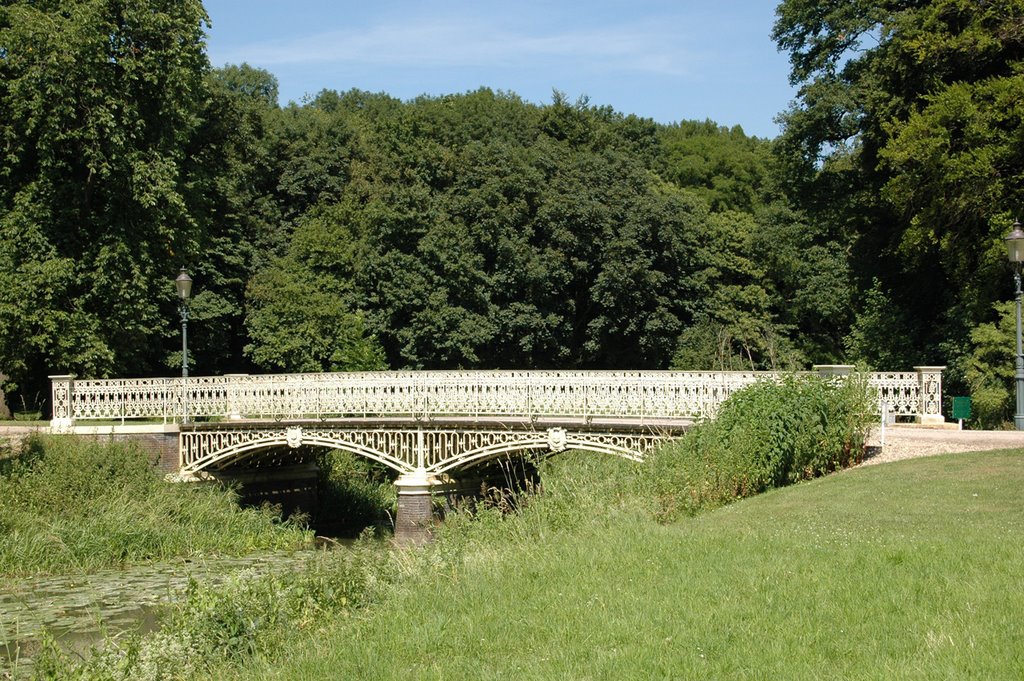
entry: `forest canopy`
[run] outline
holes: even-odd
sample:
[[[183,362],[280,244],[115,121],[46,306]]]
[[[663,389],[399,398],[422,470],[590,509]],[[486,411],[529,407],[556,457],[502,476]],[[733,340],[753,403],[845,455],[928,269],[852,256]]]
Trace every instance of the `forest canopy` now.
[[[769,141],[708,120],[663,124],[555,93],[542,105],[492,89],[402,101],[383,93],[325,91],[281,107],[273,74],[244,64],[212,68],[205,49],[206,14],[199,0],[15,0],[0,7],[0,368],[8,393],[34,402],[47,392],[47,374],[166,376],[181,362],[173,278],[185,266],[195,279],[189,330],[191,371],[198,373],[423,368],[581,368],[786,369],[817,363],[858,362],[895,371],[922,363],[950,365],[946,385],[978,395],[993,422],[1006,417],[1011,344],[1005,321],[1013,286],[1000,242],[1022,203],[1024,2],[783,0],[771,35],[790,58],[798,97],[781,116],[782,135]]]

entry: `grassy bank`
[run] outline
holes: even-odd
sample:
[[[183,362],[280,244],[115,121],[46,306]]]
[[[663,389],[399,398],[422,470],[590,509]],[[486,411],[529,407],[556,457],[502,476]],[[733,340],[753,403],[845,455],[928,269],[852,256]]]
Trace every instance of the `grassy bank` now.
[[[275,512],[267,509],[239,509],[233,494],[214,485],[165,484],[141,451],[131,446],[60,437],[33,437],[22,446],[20,455],[0,461],[0,575],[17,575],[78,572],[138,562],[215,553],[237,554],[302,546],[312,537],[299,525],[281,522]]]
[[[420,679],[825,678],[1020,678],[1024,673],[1024,629],[1017,616],[1024,604],[1024,498],[1024,451],[939,457],[820,475],[850,465],[860,455],[864,420],[860,393],[815,380],[744,390],[734,404],[686,438],[655,453],[645,465],[584,453],[563,454],[541,464],[541,492],[506,503],[503,497],[447,518],[434,544],[420,551],[391,552],[376,544],[325,554],[287,575],[237,575],[226,587],[196,588],[169,608],[158,634],[106,642],[84,666],[52,648],[38,667],[56,678]],[[357,497],[372,502],[387,481],[369,476]],[[351,477],[352,461],[331,468],[339,479]]]
[[[335,619],[328,631],[296,646],[288,657],[255,669],[235,670],[239,678],[487,679],[760,678],[1020,678],[1024,673],[1024,503],[1024,452],[1004,452],[937,457],[854,470],[776,491],[671,524],[658,524],[626,494],[616,497],[612,480],[629,481],[638,469],[614,460],[564,458],[546,470],[547,492],[516,517],[485,515],[480,523],[449,525],[434,550],[422,557],[421,577],[397,585],[389,598],[359,618]]]

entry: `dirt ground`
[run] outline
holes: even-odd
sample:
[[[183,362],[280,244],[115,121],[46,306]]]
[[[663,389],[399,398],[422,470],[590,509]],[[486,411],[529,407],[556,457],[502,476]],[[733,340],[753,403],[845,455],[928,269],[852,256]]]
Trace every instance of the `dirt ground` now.
[[[946,453],[1015,448],[1024,448],[1024,431],[976,431],[914,427],[901,425],[886,427],[884,436],[885,441],[882,447],[880,427],[876,427],[869,439],[869,445],[874,453],[865,460],[864,465],[876,464],[910,458]]]

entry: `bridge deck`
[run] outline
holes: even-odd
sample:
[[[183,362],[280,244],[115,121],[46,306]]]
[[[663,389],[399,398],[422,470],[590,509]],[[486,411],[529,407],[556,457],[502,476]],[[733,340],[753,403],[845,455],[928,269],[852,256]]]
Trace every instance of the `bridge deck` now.
[[[592,418],[552,416],[535,418],[496,416],[491,417],[459,416],[434,417],[425,419],[412,416],[385,416],[375,417],[358,416],[321,419],[306,418],[294,419],[259,419],[245,418],[214,422],[194,422],[180,426],[181,431],[197,431],[299,426],[304,427],[378,428],[438,429],[451,428],[467,430],[477,428],[544,431],[553,428],[562,428],[578,430],[641,431],[672,433],[676,434],[684,432],[694,424],[695,419],[690,417],[678,418]]]

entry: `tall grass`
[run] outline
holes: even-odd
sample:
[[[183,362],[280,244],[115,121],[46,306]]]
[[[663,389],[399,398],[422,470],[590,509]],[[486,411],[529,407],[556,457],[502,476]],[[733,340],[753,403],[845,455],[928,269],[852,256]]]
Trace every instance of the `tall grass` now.
[[[657,502],[656,512],[661,519],[670,520],[797,481],[811,478],[860,462],[870,421],[870,403],[866,383],[856,377],[840,382],[815,377],[788,376],[778,383],[765,381],[753,384],[731,396],[722,406],[716,418],[699,424],[684,438],[661,448],[651,456],[645,470],[649,493]]]
[[[161,680],[219,677],[218,671],[246,663],[256,656],[280,655],[284,646],[310,631],[318,629],[333,618],[353,612],[380,597],[394,579],[396,562],[379,544],[367,538],[348,549],[315,553],[294,569],[258,575],[243,569],[217,585],[192,581],[183,597],[164,606],[159,630],[148,634],[129,634],[104,641],[83,657],[65,651],[48,639],[33,661],[33,673],[39,678],[77,681],[118,679]]]
[[[129,445],[56,437],[33,437],[24,444],[19,456],[0,461],[0,575],[76,572],[145,561],[209,553],[242,554],[255,551],[298,547],[308,542],[310,534],[296,522],[283,522],[273,509],[240,509],[234,494],[215,485],[165,483],[140,450]]]

